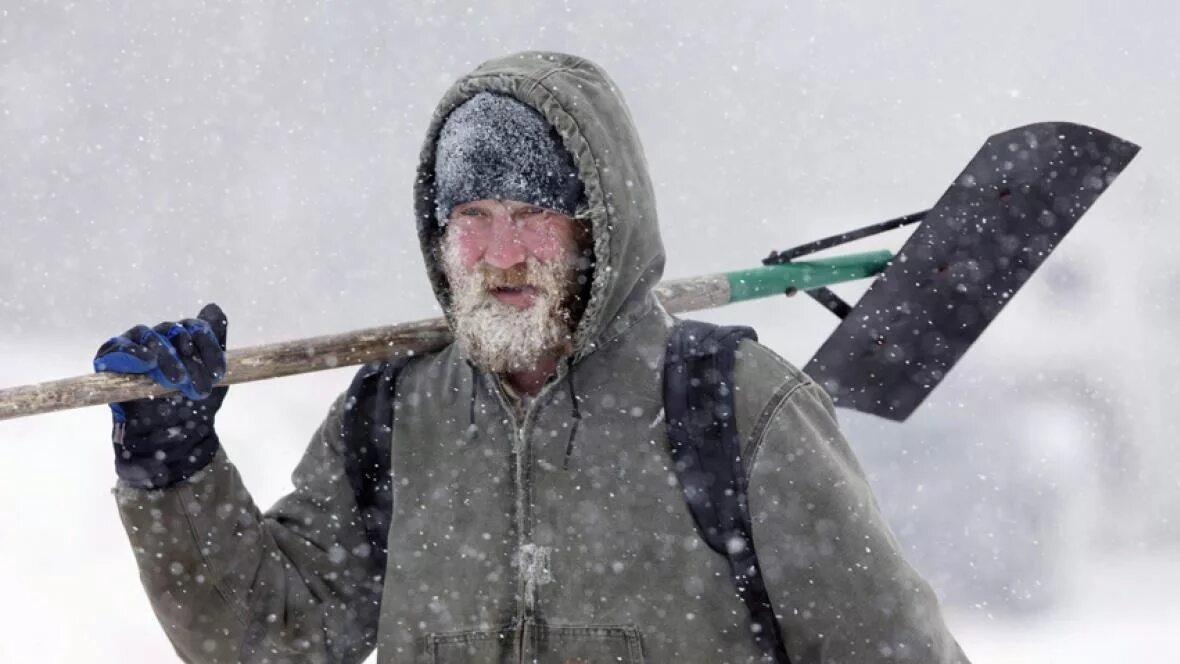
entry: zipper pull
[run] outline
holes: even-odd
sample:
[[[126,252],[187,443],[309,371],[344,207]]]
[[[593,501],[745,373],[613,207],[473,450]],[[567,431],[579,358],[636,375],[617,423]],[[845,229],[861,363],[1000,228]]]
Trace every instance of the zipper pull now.
[[[533,543],[521,545],[518,555],[518,564],[525,583],[525,604],[527,613],[530,617],[534,614],[538,597],[538,587],[549,583],[553,581],[549,560],[552,549],[549,547],[539,546]]]

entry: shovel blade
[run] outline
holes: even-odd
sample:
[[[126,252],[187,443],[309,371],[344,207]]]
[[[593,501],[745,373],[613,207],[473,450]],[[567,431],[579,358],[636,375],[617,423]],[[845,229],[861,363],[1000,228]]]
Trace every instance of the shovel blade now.
[[[805,367],[805,371],[828,391],[836,405],[899,421],[905,420],[925,399],[1135,155],[1139,146],[1102,131],[1072,123],[1036,123],[992,136],[925,217],[914,233]]]

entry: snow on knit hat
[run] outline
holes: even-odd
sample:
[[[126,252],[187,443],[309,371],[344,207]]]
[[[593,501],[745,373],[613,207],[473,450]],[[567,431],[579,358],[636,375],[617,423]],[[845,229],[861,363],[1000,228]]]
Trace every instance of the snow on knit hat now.
[[[436,146],[435,162],[436,213],[439,224],[445,224],[455,206],[475,200],[487,198],[519,201],[573,215],[584,191],[572,157],[562,144],[556,132],[536,110],[513,98],[499,94],[480,92],[453,110],[443,124]]]

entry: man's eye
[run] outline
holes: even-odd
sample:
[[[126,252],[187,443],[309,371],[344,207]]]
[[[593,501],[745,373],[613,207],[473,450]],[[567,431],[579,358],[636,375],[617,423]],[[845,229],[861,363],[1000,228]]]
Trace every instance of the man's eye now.
[[[467,208],[460,210],[459,214],[465,216],[483,216],[484,213],[482,209],[476,208]]]

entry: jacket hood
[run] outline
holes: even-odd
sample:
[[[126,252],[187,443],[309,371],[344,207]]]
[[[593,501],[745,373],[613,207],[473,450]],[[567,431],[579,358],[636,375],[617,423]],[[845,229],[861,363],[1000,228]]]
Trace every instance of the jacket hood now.
[[[617,87],[600,67],[580,57],[552,52],[523,52],[488,61],[454,83],[443,96],[433,115],[422,148],[415,186],[415,213],[419,239],[431,285],[448,321],[452,323],[451,292],[434,248],[443,233],[436,220],[435,171],[435,148],[444,120],[458,106],[481,91],[508,95],[536,109],[554,128],[573,158],[585,190],[586,213],[591,225],[595,263],[588,303],[575,331],[573,359],[578,360],[623,332],[655,301],[650,292],[662,275],[665,255],[658,227],[654,195],[643,150],[629,111]]]

